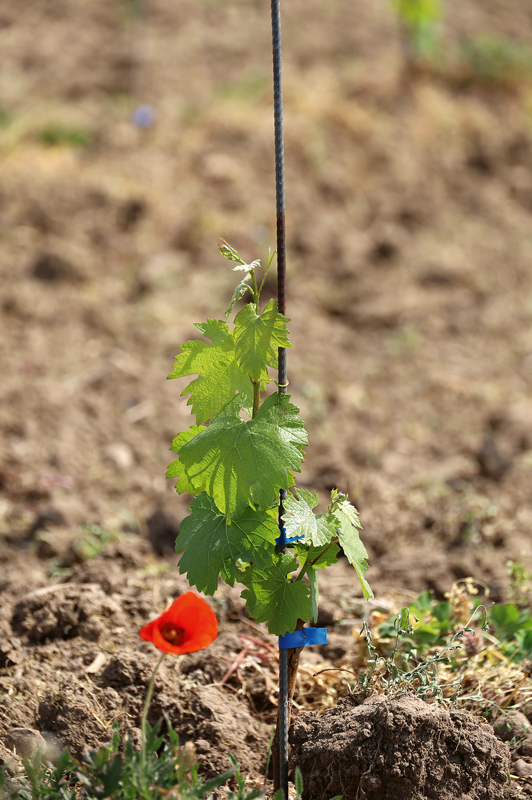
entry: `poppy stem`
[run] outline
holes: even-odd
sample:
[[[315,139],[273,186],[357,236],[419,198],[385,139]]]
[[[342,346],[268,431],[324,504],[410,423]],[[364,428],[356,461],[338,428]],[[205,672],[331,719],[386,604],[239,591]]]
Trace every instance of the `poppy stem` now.
[[[147,731],[147,715],[152,696],[156,674],[160,666],[166,655],[167,654],[163,652],[153,671],[149,684],[141,721],[142,743],[142,761],[144,765],[146,761]]]

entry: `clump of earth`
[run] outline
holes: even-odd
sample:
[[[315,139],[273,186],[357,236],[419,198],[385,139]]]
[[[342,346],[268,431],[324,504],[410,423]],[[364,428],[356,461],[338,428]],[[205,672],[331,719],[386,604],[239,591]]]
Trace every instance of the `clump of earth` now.
[[[303,800],[328,800],[337,795],[346,800],[471,800],[502,800],[509,767],[509,750],[496,736],[488,723],[460,710],[447,710],[436,704],[428,704],[414,695],[403,694],[395,696],[373,696],[358,706],[347,698],[321,716],[299,717],[294,723],[291,734],[293,764],[301,769],[304,787]]]

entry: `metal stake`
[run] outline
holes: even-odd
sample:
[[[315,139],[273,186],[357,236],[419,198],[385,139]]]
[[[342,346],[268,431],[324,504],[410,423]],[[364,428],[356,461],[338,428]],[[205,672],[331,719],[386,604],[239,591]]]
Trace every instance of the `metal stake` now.
[[[271,0],[273,67],[274,105],[276,195],[277,247],[278,309],[284,315],[286,311],[286,247],[285,224],[285,185],[284,162],[283,111],[282,76],[281,30],[280,0]],[[279,774],[275,776],[275,784],[282,789],[285,798],[288,798],[288,739],[289,717],[288,650],[282,649],[279,653],[279,707],[278,711],[279,753]],[[278,381],[280,394],[286,393],[287,377],[286,348],[278,348]],[[283,513],[283,502],[287,493],[282,489],[280,493],[279,524],[282,529],[281,517]]]
[[[279,704],[278,711],[279,719],[278,723],[279,727],[279,787],[283,792],[285,798],[288,798],[288,749],[289,715],[288,680],[288,651],[282,648],[279,652]]]
[[[278,286],[278,303],[280,313],[285,314],[286,308],[286,251],[285,228],[285,186],[284,163],[283,110],[281,40],[280,0],[271,0],[273,59],[274,109],[275,143],[276,210],[277,216],[277,264]],[[286,348],[279,348],[279,384],[286,384]]]

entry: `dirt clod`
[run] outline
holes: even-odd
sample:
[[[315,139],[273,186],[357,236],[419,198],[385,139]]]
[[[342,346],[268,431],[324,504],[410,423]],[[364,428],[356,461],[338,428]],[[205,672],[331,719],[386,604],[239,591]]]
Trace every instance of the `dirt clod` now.
[[[99,623],[98,617],[114,617],[119,625],[121,610],[117,603],[103,593],[99,586],[93,585],[78,586],[65,584],[38,591],[20,601],[15,608],[12,623],[13,629],[20,634],[26,634],[30,642],[42,642],[48,639],[60,638],[64,639],[80,636],[95,641],[103,628]]]
[[[357,707],[349,697],[321,716],[305,717],[295,720],[291,734],[293,747],[292,766],[299,765],[302,772],[304,785],[303,800],[326,800],[335,795],[341,795],[344,800],[454,800],[502,800],[509,760],[507,747],[495,737],[489,725],[480,722],[464,711],[448,711],[437,705],[429,705],[413,695],[404,694],[393,697],[374,696]]]
[[[170,515],[161,509],[157,509],[151,517],[146,522],[149,540],[155,553],[160,556],[174,553],[175,549],[176,538],[179,534],[179,526],[177,521]]]
[[[493,721],[492,726],[497,736],[504,741],[509,741],[513,739],[523,740],[531,735],[532,731],[532,727],[527,717],[522,713],[518,711],[509,711],[498,717]]]
[[[512,764],[511,773],[519,777],[528,777],[532,776],[532,764],[528,762],[523,759],[518,759]]]
[[[12,728],[7,734],[5,738],[5,743],[8,748],[23,758],[32,760],[36,752],[41,749],[43,753],[46,748],[46,742],[42,735],[37,731],[30,728]]]
[[[80,282],[82,279],[76,268],[63,258],[55,254],[45,253],[38,257],[33,266],[31,272],[32,276],[43,282],[54,282],[61,281],[75,283]]]

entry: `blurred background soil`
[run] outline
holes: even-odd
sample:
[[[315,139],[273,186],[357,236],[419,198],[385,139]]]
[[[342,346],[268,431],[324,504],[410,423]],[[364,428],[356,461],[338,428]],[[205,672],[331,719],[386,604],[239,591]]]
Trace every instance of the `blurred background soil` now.
[[[532,101],[532,9],[528,0],[445,0],[440,55],[429,65],[406,65],[399,22],[387,0],[292,0],[283,3],[289,328],[295,349],[288,354],[290,391],[307,425],[310,442],[299,485],[318,490],[324,504],[333,485],[347,492],[360,511],[370,566],[367,576],[376,593],[433,591],[441,598],[455,580],[470,575],[489,586],[492,600],[504,600],[508,559],[527,563],[532,525]],[[152,546],[132,545],[141,561],[130,569],[157,570],[156,556],[169,557],[188,504],[165,478],[172,438],[193,422],[181,393],[186,381],[165,381],[181,343],[198,335],[192,323],[224,315],[236,278],[216,249],[222,235],[248,259],[265,258],[267,246],[275,247],[275,204],[269,3],[265,0],[29,0],[23,4],[2,0],[0,16],[0,588],[12,609],[29,588],[44,588],[75,574],[100,547],[128,535]],[[323,594],[333,611],[340,592],[360,595],[343,566]],[[471,45],[484,35],[494,58],[471,56]],[[144,611],[152,613],[170,592],[151,596]],[[133,123],[139,106],[148,126]]]
[[[532,44],[532,15],[528,2],[445,2],[441,36],[444,54],[434,69],[406,70],[398,21],[385,0],[369,4],[352,0],[290,1],[283,9],[290,331],[295,348],[289,355],[290,392],[308,426],[310,443],[300,483],[322,493],[338,485],[360,509],[375,588],[447,591],[453,580],[470,574],[490,585],[496,598],[504,591],[507,559],[521,560],[532,528],[532,275],[532,75],[511,52]],[[93,525],[104,531],[146,530],[158,510],[158,530],[170,524],[167,546],[187,508],[164,476],[172,437],[191,424],[180,381],[165,382],[180,344],[197,335],[192,322],[224,314],[236,277],[216,251],[222,235],[251,260],[275,245],[269,6],[265,1],[31,1],[23,10],[6,1],[0,6],[0,150],[2,159],[0,189],[0,532],[4,545],[34,553],[27,540],[79,536],[80,526]],[[446,66],[447,59],[481,34],[507,44],[509,55],[489,71],[476,63]],[[138,106],[150,106],[155,120],[144,129],[131,121]],[[53,541],[36,548],[49,557],[56,555]]]

